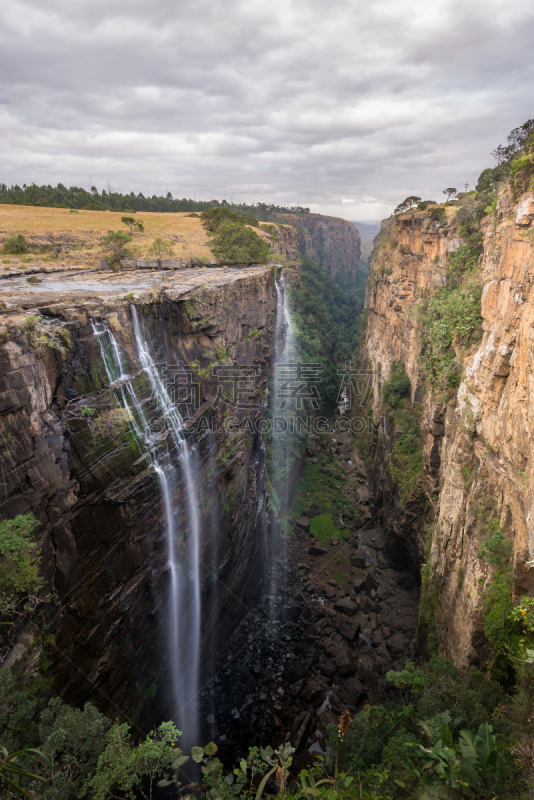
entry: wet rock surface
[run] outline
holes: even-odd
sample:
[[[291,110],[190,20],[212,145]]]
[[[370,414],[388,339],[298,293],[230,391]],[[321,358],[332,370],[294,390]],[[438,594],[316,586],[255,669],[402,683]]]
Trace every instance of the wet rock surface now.
[[[325,546],[310,542],[310,535],[297,523],[285,558],[275,565],[280,581],[276,596],[265,593],[257,607],[250,610],[216,660],[214,677],[206,676],[202,699],[211,737],[218,743],[227,764],[243,755],[251,745],[276,745],[288,739],[297,750],[297,766],[304,766],[318,753],[325,750],[326,725],[337,722],[343,708],[355,713],[363,704],[382,702],[390,693],[385,676],[389,669],[401,669],[414,655],[419,596],[418,580],[411,572],[388,556],[383,528],[376,524],[377,510],[368,507],[365,515],[370,517],[360,529],[361,521],[347,523],[348,539]]]

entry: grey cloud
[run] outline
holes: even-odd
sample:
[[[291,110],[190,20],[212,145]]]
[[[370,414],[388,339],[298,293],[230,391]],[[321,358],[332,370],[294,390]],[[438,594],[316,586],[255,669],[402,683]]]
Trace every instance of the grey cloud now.
[[[380,0],[372,4],[345,0],[271,0],[234,0],[179,3],[114,0],[104,3],[51,0],[46,4],[17,0],[0,10],[0,71],[7,79],[0,95],[1,132],[22,153],[22,157],[0,138],[1,181],[8,182],[55,182],[105,185],[108,179],[116,189],[188,195],[307,204],[316,210],[362,219],[382,217],[408,193],[438,198],[444,185],[473,184],[480,170],[492,163],[490,151],[505,138],[508,131],[531,116],[533,11],[525,0],[510,4],[500,0],[469,3],[447,0],[431,4]],[[30,171],[26,159],[40,171]]]

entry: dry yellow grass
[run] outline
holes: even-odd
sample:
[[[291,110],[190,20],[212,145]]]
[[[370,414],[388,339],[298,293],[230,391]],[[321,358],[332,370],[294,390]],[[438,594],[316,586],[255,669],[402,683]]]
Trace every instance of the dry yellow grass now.
[[[85,249],[83,253],[70,253],[67,262],[63,255],[61,263],[74,266],[72,261],[89,266],[99,259],[99,238],[110,230],[129,230],[121,223],[121,216],[131,216],[143,222],[145,232],[133,234],[130,250],[139,258],[145,257],[155,238],[160,237],[166,241],[173,241],[175,258],[188,259],[202,257],[212,258],[208,237],[198,218],[187,216],[187,212],[172,213],[140,212],[135,214],[120,212],[90,211],[81,210],[72,214],[69,209],[49,208],[0,204],[0,237],[4,238],[6,234],[21,233],[30,239],[53,236],[59,242],[69,235],[82,242]],[[15,266],[26,258],[19,259],[16,255],[6,254],[6,258]],[[46,264],[46,258],[35,257],[38,261]]]

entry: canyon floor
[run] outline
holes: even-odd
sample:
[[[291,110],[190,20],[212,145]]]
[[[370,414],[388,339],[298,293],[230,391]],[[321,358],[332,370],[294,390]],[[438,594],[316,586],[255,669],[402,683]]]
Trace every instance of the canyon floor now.
[[[342,536],[322,543],[310,533],[310,521],[323,511],[313,504],[293,524],[286,551],[279,555],[260,603],[248,613],[217,658],[214,678],[206,675],[202,696],[206,719],[211,723],[211,735],[219,743],[227,763],[239,757],[251,745],[279,744],[289,740],[297,752],[295,764],[300,768],[309,765],[317,753],[326,752],[327,724],[337,723],[342,710],[348,709],[352,715],[366,703],[377,703],[396,696],[396,691],[385,683],[387,670],[403,669],[407,658],[414,658],[419,596],[418,579],[402,564],[387,555],[384,531],[380,523],[380,510],[369,504],[370,495],[365,467],[355,448],[339,455],[341,436],[333,434],[328,443],[328,456],[345,470],[344,489],[349,497],[363,497],[367,502],[360,503],[361,516],[356,518],[350,511],[343,515]]]

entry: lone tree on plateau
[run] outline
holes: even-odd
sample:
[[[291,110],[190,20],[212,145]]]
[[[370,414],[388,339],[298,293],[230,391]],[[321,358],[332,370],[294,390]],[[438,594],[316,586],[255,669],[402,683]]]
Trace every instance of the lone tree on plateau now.
[[[121,222],[130,229],[130,235],[133,235],[134,229],[138,232],[144,232],[144,226],[142,222],[132,217],[126,216],[121,217]]]

